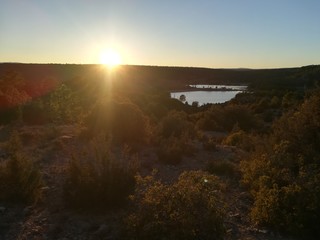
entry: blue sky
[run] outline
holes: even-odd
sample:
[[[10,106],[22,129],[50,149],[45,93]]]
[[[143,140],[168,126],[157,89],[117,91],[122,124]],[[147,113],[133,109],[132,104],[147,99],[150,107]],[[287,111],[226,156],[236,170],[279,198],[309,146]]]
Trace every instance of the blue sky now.
[[[87,0],[0,0],[0,62],[70,63],[99,63],[100,52],[105,49],[112,48],[119,52],[124,64],[163,65],[168,66],[196,66],[218,68],[235,68],[239,67],[258,68],[274,68],[300,66],[320,63],[320,0],[270,0],[266,1],[254,0],[179,0],[164,0],[160,1],[146,0],[119,0],[115,1]]]

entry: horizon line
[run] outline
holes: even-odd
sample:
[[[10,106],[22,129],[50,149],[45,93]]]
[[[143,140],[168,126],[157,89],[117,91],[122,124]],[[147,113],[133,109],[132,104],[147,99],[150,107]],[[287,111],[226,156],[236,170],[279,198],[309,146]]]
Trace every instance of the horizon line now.
[[[213,69],[220,70],[218,69],[225,70],[262,70],[283,69],[292,69],[306,67],[316,66],[320,66],[320,64],[312,64],[299,66],[281,67],[272,67],[260,68],[240,67],[220,67],[216,68],[214,67],[194,66],[188,66],[170,65],[172,66],[166,65],[155,65],[135,64],[120,64],[117,66],[127,66],[148,67],[157,67],[178,68],[188,68],[209,69]],[[48,63],[50,62],[46,63],[26,62],[0,62],[0,64],[17,64],[44,65],[103,65],[105,64],[97,63]]]

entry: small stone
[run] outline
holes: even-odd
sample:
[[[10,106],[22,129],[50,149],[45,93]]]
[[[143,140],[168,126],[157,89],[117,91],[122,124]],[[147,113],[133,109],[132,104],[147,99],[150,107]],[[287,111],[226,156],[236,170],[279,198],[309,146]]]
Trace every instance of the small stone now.
[[[247,230],[246,231],[252,232],[256,232],[259,230],[253,227],[249,227],[245,229]]]
[[[258,232],[266,234],[267,232],[268,234],[268,231],[264,229],[259,229]]]
[[[72,139],[72,136],[66,135],[64,135],[59,138],[63,139]]]
[[[46,186],[41,188],[42,191],[46,191],[50,189],[50,187]]]
[[[26,215],[30,214],[31,210],[32,210],[32,206],[27,206],[29,207],[25,207],[23,211],[24,215]]]
[[[4,213],[6,210],[6,208],[4,207],[0,207],[0,213]]]
[[[235,218],[241,218],[240,214],[238,213],[234,213],[236,214],[230,214],[230,217]]]
[[[108,234],[110,231],[109,227],[105,224],[101,224],[103,225],[100,225],[99,229],[94,233],[94,235],[101,236]]]

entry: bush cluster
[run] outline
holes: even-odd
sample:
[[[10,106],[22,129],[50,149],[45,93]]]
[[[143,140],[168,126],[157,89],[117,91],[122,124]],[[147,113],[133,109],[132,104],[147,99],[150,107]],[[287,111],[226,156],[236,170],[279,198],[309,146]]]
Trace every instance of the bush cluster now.
[[[241,130],[249,130],[257,126],[257,120],[250,109],[248,107],[241,105],[228,105],[224,107],[218,106],[213,106],[206,111],[198,115],[197,128],[201,130],[210,131],[231,131],[237,123]]]
[[[180,163],[182,159],[183,156],[190,156],[194,154],[195,150],[195,149],[188,138],[188,136],[174,137],[172,136],[167,139],[163,138],[160,140],[158,150],[157,149],[158,160],[163,163],[171,165],[175,165]]]
[[[217,177],[201,171],[191,171],[182,173],[177,182],[167,185],[155,180],[153,176],[149,176],[144,178],[140,177],[137,178],[137,187],[135,193],[132,198],[135,204],[132,214],[125,220],[126,232],[126,238],[131,239],[223,239],[225,231],[223,226],[224,208],[220,198],[220,194],[221,186]]]
[[[192,138],[195,134],[194,126],[193,125],[188,119],[188,118],[187,114],[183,112],[171,111],[163,118],[159,124],[158,131],[157,135],[165,138],[174,137],[180,137],[183,135],[187,135]]]
[[[156,134],[155,138],[158,148],[157,154],[160,162],[173,165],[177,164],[181,161],[183,156],[188,155],[192,155],[195,150],[192,145],[191,141],[195,135],[195,131],[193,126],[191,122],[187,119],[187,115],[183,112],[171,111],[167,116],[163,118],[159,124]]]
[[[82,109],[83,107],[78,92],[70,88],[64,83],[58,84],[57,80],[50,78],[39,81],[30,82],[25,80],[20,74],[14,71],[8,71],[2,76],[0,76],[0,108],[2,117],[0,122],[7,124],[13,121],[23,122],[29,124],[42,124],[50,122],[68,123],[77,121],[82,113]]]
[[[122,155],[120,157],[116,157],[111,152],[107,142],[101,138],[99,140],[95,139],[92,147],[88,149],[88,151],[81,155],[73,155],[66,173],[66,180],[64,188],[64,194],[67,205],[75,208],[88,210],[99,209],[108,209],[121,206],[127,201],[128,195],[133,192],[135,185],[135,176],[137,168],[136,161],[124,150]]]
[[[34,160],[29,157],[23,152],[21,142],[19,137],[17,133],[13,133],[9,141],[5,147],[8,154],[8,158],[0,163],[0,200],[4,201],[13,202],[17,202],[30,203],[35,202],[40,199],[41,195],[42,179],[41,174],[39,168]]]
[[[239,131],[234,131],[229,134],[223,141],[223,145],[224,144],[232,146],[235,146],[247,151],[251,151],[254,150],[255,146],[254,147],[255,141],[255,139],[250,135],[242,130],[237,130]]]
[[[320,220],[320,148],[319,144],[320,140],[320,112],[319,108],[320,104],[320,96],[319,92],[309,98],[297,109],[284,115],[273,126],[273,132],[267,141],[269,142],[269,146],[262,150],[253,154],[250,159],[242,162],[241,167],[243,174],[243,182],[250,187],[254,200],[254,204],[251,213],[252,219],[258,224],[262,224],[297,235],[312,236],[320,237],[320,232],[317,224]]]
[[[123,144],[131,144],[143,143],[147,141],[149,136],[149,124],[148,119],[143,113],[138,106],[128,101],[117,101],[104,99],[96,104],[88,114],[85,119],[84,124],[87,129],[89,136],[94,136],[101,133],[104,133],[106,137],[111,136],[117,142]]]

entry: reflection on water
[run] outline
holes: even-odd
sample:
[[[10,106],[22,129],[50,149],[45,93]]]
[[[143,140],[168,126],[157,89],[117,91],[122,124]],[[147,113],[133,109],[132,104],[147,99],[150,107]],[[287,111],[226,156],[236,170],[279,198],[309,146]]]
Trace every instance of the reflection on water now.
[[[209,103],[215,104],[216,103],[223,103],[230,100],[236,96],[236,94],[240,93],[246,89],[246,86],[238,86],[218,85],[192,85],[190,86],[198,88],[206,89],[206,90],[178,92],[171,92],[171,98],[174,98],[179,99],[181,95],[185,95],[186,99],[186,100],[190,105],[191,103],[196,101],[200,104],[198,105],[203,105]],[[214,91],[208,91],[209,88],[214,89]],[[221,89],[225,89],[221,91],[218,90]],[[227,89],[229,90],[224,90]]]

